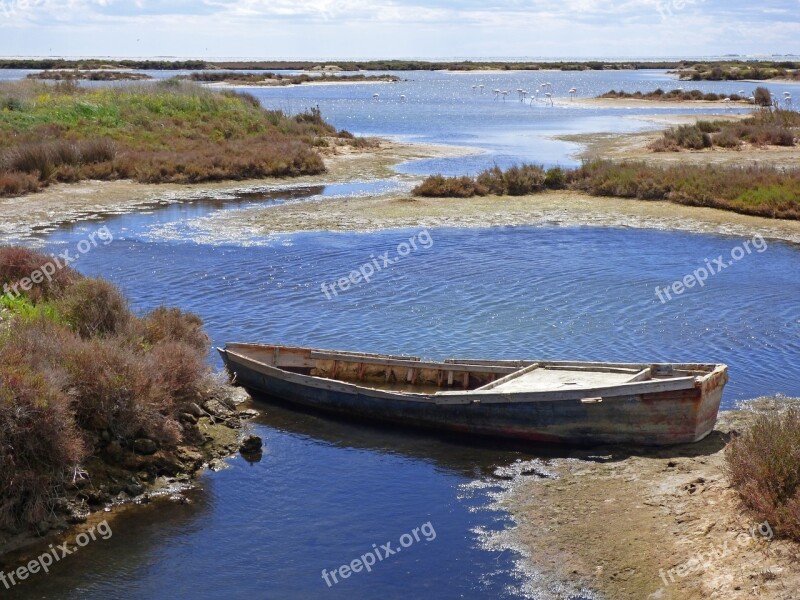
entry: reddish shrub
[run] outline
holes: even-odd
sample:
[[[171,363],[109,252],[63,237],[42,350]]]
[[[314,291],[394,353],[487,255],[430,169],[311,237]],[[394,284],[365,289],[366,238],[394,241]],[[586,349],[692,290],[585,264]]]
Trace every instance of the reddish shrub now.
[[[51,275],[42,279],[41,283],[34,283],[30,290],[24,292],[31,300],[51,299],[61,294],[64,289],[81,278],[77,272],[68,267],[58,269],[52,257],[25,248],[0,246],[0,286],[7,284],[10,287],[18,283],[25,278],[31,278],[35,272],[40,272],[45,265],[51,265],[45,268]],[[23,292],[18,286],[17,291]]]
[[[0,363],[0,526],[13,529],[22,525],[41,521],[50,513],[52,500],[86,454],[65,394],[49,385],[44,377],[23,364],[5,360]]]
[[[738,492],[744,504],[756,513],[759,519],[767,519],[777,534],[800,541],[800,409],[794,407],[779,415],[759,415],[749,430],[739,437],[731,440],[726,450],[726,468],[732,485]]]
[[[203,323],[199,316],[184,312],[176,308],[170,308],[162,306],[149,313],[140,321],[142,332],[142,336],[149,345],[155,345],[161,342],[179,342],[190,347],[201,356],[205,356],[208,351],[210,340],[203,328]]]
[[[114,285],[102,279],[86,278],[75,282],[64,291],[58,303],[58,307],[64,318],[81,336],[86,338],[114,334],[120,331],[127,325],[131,318],[131,314],[128,308],[126,300]]]

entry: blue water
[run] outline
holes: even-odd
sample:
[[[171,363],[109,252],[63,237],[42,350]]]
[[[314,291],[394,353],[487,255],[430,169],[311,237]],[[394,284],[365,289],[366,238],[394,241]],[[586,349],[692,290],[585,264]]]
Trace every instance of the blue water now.
[[[132,215],[107,215],[58,229],[40,240],[50,252],[71,248],[99,227],[108,226],[115,239],[88,252],[75,264],[83,273],[108,277],[121,287],[139,313],[168,303],[202,315],[214,344],[243,340],[422,355],[639,361],[723,361],[732,368],[722,405],[765,394],[800,395],[800,249],[770,240],[763,252],[753,250],[698,287],[662,304],[655,293],[721,255],[726,259],[747,240],[738,237],[644,230],[579,227],[510,227],[487,229],[431,229],[428,243],[360,285],[328,300],[321,288],[413,237],[422,241],[419,230],[344,233],[315,232],[236,239],[196,236],[190,221],[208,215],[312,198],[378,193],[404,185],[395,179],[351,184],[303,186],[161,206]],[[414,598],[437,599],[519,598],[524,580],[515,553],[485,549],[480,533],[509,527],[508,516],[487,507],[502,482],[491,477],[495,469],[544,452],[350,423],[272,405],[258,405],[265,410],[253,428],[267,443],[263,460],[253,465],[235,457],[226,471],[204,475],[189,504],[158,502],[113,520],[113,539],[93,544],[58,564],[50,575],[29,579],[9,598],[209,598]],[[516,90],[545,74],[457,75],[413,72],[414,81],[392,84],[290,88],[253,91],[268,105],[295,111],[318,103],[334,124],[357,132],[479,147],[484,153],[445,161],[418,161],[402,168],[412,172],[470,172],[489,164],[531,160],[569,165],[574,146],[544,139],[560,133],[635,129],[644,124],[624,117],[638,111],[552,109],[473,95],[473,82]],[[581,95],[594,95],[612,88],[628,90],[675,86],[663,72],[546,73],[556,92],[576,85]],[[420,541],[376,566],[328,588],[322,574],[429,522],[437,535],[432,541]],[[697,86],[734,93],[745,84]],[[491,487],[470,486],[477,480],[489,481]]]

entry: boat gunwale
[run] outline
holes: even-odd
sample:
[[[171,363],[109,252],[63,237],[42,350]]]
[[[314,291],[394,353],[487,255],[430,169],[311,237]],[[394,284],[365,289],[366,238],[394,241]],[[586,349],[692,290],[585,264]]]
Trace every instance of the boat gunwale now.
[[[635,367],[662,367],[674,370],[708,370],[702,375],[693,375],[668,379],[657,379],[604,386],[563,390],[545,390],[525,392],[499,393],[492,390],[457,390],[428,393],[386,390],[346,381],[293,372],[247,356],[227,347],[234,346],[262,349],[286,349],[342,355],[344,360],[352,358],[355,363],[359,356],[406,360],[413,369],[413,362],[423,362],[418,359],[376,354],[331,352],[314,348],[246,343],[231,343],[217,350],[224,356],[231,354],[239,359],[256,365],[271,375],[283,380],[320,389],[334,389],[348,393],[365,394],[377,398],[425,402],[448,405],[477,403],[500,404],[579,400],[591,395],[609,398],[662,393],[698,388],[704,393],[713,386],[707,385],[715,378],[718,385],[720,376],[727,371],[727,365],[718,363],[587,363],[564,361],[506,361],[520,363],[562,366]],[[438,362],[446,367],[461,366],[488,366]]]

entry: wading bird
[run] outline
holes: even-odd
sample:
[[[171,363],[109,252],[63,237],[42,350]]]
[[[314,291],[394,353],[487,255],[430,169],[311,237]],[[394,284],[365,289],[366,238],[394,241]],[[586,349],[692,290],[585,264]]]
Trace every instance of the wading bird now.
[[[403,103],[407,101],[407,99],[406,95],[401,94],[400,97],[400,101]]]
[[[570,89],[569,92],[570,95],[573,100],[577,93],[577,89],[574,87]]]
[[[379,100],[380,94],[378,93],[374,93],[373,95],[373,99],[376,101]]]
[[[552,94],[548,92],[549,93],[545,93],[546,102],[549,101],[551,106],[555,106],[554,105],[552,97]]]
[[[479,84],[478,86],[480,90],[481,95],[482,94],[484,93],[484,89],[485,85],[483,84]]]
[[[501,93],[501,90],[499,89],[495,89],[494,88],[493,93],[495,95],[495,99],[496,101],[499,97]]]

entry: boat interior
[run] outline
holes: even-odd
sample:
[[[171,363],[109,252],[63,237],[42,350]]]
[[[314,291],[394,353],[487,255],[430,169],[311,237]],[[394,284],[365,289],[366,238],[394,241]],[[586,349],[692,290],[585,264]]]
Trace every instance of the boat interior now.
[[[623,384],[709,375],[718,366],[713,364],[670,364],[600,363],[557,361],[530,361],[461,359],[453,358],[442,361],[427,361],[416,357],[354,352],[343,352],[297,347],[235,343],[226,345],[225,350],[285,371],[350,383],[377,389],[426,394],[471,391],[491,391],[495,393],[509,393],[596,388]]]

